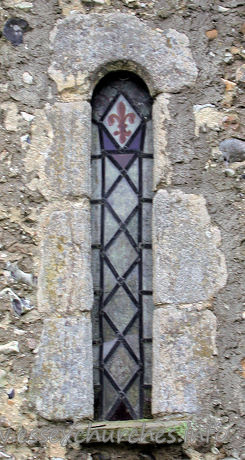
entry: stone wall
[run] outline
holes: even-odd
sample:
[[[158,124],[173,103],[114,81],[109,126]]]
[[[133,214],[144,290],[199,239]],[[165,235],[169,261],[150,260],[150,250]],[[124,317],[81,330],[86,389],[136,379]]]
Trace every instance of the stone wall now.
[[[2,270],[0,281],[0,451],[3,458],[30,459],[97,459],[183,458],[212,460],[228,457],[244,459],[244,379],[245,375],[243,286],[244,238],[242,234],[244,223],[245,132],[244,127],[244,45],[245,25],[244,6],[242,0],[220,1],[153,0],[148,2],[133,0],[27,0],[2,0],[0,7],[1,35],[0,132],[0,156],[2,171],[0,182],[0,261]],[[81,447],[75,442],[65,446],[54,438],[47,442],[48,430],[57,427],[67,430],[83,405],[85,418],[91,418],[92,391],[90,350],[91,332],[89,319],[92,302],[90,268],[89,178],[90,100],[94,85],[109,71],[120,68],[137,72],[146,82],[155,100],[153,117],[155,158],[154,181],[156,193],[154,231],[155,269],[154,288],[156,308],[154,322],[155,360],[153,386],[153,415],[160,416],[195,412],[201,408],[204,421],[218,423],[227,434],[222,441],[215,438],[188,446],[130,447],[99,445]],[[70,368],[73,379],[70,386],[60,362],[71,362],[73,358],[80,365]],[[126,25],[118,40],[126,44],[126,49],[117,47],[112,34],[120,22]],[[75,29],[81,31],[77,47],[69,47]],[[87,401],[76,396],[81,384],[86,389]],[[92,53],[97,55],[97,67],[93,67]],[[34,434],[42,429],[42,440]],[[8,23],[13,17],[23,21]],[[151,38],[145,41],[145,29]],[[97,39],[101,46],[92,48]],[[69,354],[70,346],[78,352]],[[110,44],[109,49],[104,46],[103,40]],[[189,241],[181,238],[188,233]],[[225,256],[228,274],[226,280]],[[69,399],[63,397],[68,391]]]

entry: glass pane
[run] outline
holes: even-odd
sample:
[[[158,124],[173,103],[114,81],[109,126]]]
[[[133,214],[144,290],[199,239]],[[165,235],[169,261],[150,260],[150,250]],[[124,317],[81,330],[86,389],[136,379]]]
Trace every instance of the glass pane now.
[[[99,376],[99,353],[100,349],[99,345],[94,345],[93,348],[93,375],[94,383],[95,385],[99,385],[100,381]]]
[[[120,174],[120,172],[118,169],[112,162],[109,158],[109,157],[105,159],[105,188],[106,194],[110,188]]]
[[[144,346],[144,364],[145,368],[144,377],[144,383],[150,385],[151,385],[152,379],[152,344],[150,343],[145,343]]]
[[[91,205],[91,210],[92,230],[92,240],[93,244],[99,244],[100,242],[100,228],[101,210],[101,206],[96,204],[95,203],[92,207]]]
[[[116,239],[110,247],[107,252],[107,254],[114,267],[118,271],[119,276],[123,276],[127,270],[132,264],[135,260],[137,256],[137,252],[133,247],[124,233],[121,233]]]
[[[152,336],[152,325],[154,308],[153,299],[151,295],[144,295],[143,298],[143,334],[144,338],[151,338]]]
[[[151,226],[152,220],[152,204],[150,203],[143,203],[143,207],[142,205],[143,211],[143,242],[151,244],[152,242],[152,224]]]
[[[117,147],[115,141],[114,143],[110,137],[109,137],[108,133],[104,133],[106,132],[102,129],[101,131],[102,137],[102,149],[109,150],[116,150]]]
[[[115,381],[117,382],[121,389],[125,389],[124,388],[133,375],[138,369],[137,365],[133,359],[123,345],[119,345],[119,346],[112,356],[109,359],[107,363],[106,362],[106,367]]]
[[[134,239],[135,243],[137,243],[138,235],[138,212],[136,212],[134,216],[131,217],[127,225],[127,228],[129,232],[133,239]]]
[[[92,155],[100,155],[101,151],[100,144],[99,135],[99,131],[97,125],[96,126],[93,122],[92,127]]]
[[[128,145],[128,149],[137,150],[139,151],[141,147],[142,139],[142,128],[140,128],[135,134],[130,141],[130,143]]]
[[[130,388],[127,392],[127,397],[131,405],[134,409],[137,412],[135,413],[139,412],[140,396],[139,387],[140,389],[140,383],[139,378],[138,376]]]
[[[152,198],[153,196],[153,179],[152,174],[153,164],[153,160],[148,158],[144,158],[143,163],[143,197],[146,198]]]
[[[108,343],[114,341],[117,339],[117,335],[116,334],[108,322],[106,318],[103,318],[103,333],[104,343]],[[107,348],[108,350],[108,347]]]
[[[118,395],[114,388],[106,377],[105,378],[105,383],[104,402],[104,406],[106,407],[106,411],[109,412],[112,407],[115,403],[118,397]]]
[[[125,337],[132,350],[138,358],[140,357],[139,352],[139,321],[137,318],[136,320]]]
[[[119,228],[119,224],[120,225],[115,219],[110,211],[105,206],[104,213],[105,224],[104,227],[104,243],[107,244],[115,234]]]
[[[149,120],[146,125],[146,129],[144,143],[144,152],[147,153],[153,154],[153,135],[152,122],[153,121]]]
[[[128,324],[134,315],[137,310],[133,303],[128,296],[124,289],[120,287],[108,303],[104,308],[104,309],[120,332],[122,332]]]
[[[105,359],[108,354],[117,341],[117,337],[115,333],[110,326],[105,318],[103,318],[103,331],[104,335],[103,350],[103,358]]]
[[[126,169],[129,164],[132,160],[134,156],[134,154],[128,153],[127,154],[121,153],[117,153],[109,156],[115,161],[119,171],[121,171],[121,169]]]
[[[100,251],[97,249],[93,249],[92,252],[92,273],[94,290],[97,291],[100,289]]]
[[[137,204],[138,202],[137,196],[132,189],[126,180],[123,178],[109,196],[108,201],[123,223],[129,215]]]
[[[139,268],[137,264],[135,267],[128,276],[126,280],[126,283],[131,292],[137,300],[138,298],[139,280]]]
[[[107,296],[112,290],[117,283],[117,281],[110,269],[107,265],[108,264],[104,263],[103,268],[104,275],[103,279],[104,291],[104,298],[108,297]]]
[[[139,160],[137,159],[133,161],[133,162],[127,171],[127,173],[129,177],[132,181],[137,189],[138,189],[138,172],[139,164],[138,166]]]
[[[93,159],[92,162],[91,166],[92,174],[92,199],[99,199],[101,196],[101,160],[99,159]]]
[[[144,388],[144,418],[151,418],[151,390],[150,388],[146,388],[145,390]]]
[[[145,249],[141,252],[143,252],[143,290],[147,290],[151,291],[152,289],[152,250],[150,249]]]
[[[99,340],[100,336],[99,325],[99,297],[95,296],[94,297],[94,302],[92,310],[92,324],[93,340]]]

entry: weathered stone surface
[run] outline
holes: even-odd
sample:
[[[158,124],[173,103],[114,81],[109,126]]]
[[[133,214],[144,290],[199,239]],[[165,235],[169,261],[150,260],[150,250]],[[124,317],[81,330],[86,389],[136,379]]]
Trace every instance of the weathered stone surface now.
[[[66,315],[72,312],[87,311],[91,309],[93,300],[93,295],[91,269],[90,264],[91,264],[90,217],[90,208],[88,200],[84,199],[81,203],[66,204],[64,210],[53,205],[46,210],[41,217],[41,256],[40,269],[38,279],[38,293],[39,311],[44,311],[47,315],[51,312],[58,314]]]
[[[93,416],[93,390],[92,367],[92,347],[91,324],[89,314],[84,313],[78,318],[71,318],[67,319],[63,318],[45,319],[44,326],[40,346],[34,367],[31,382],[31,398],[35,403],[38,413],[43,417],[50,420],[72,420],[88,418]]]
[[[0,387],[4,387],[4,386],[6,383],[5,379],[7,375],[7,372],[1,369],[0,370]]]
[[[51,107],[47,105],[45,110],[38,110],[32,128],[32,140],[30,149],[26,156],[25,163],[27,172],[34,171],[39,177],[31,187],[35,186],[44,195],[47,200],[63,197],[69,197],[90,196],[90,166],[91,144],[91,110],[90,106],[87,102],[73,103],[57,103]]]
[[[13,102],[5,102],[1,104],[1,108],[4,112],[5,115],[4,120],[4,126],[7,131],[17,131],[20,119],[20,117],[18,113],[18,109],[17,105]]]
[[[83,13],[84,11],[84,7],[80,1],[81,0],[58,0],[59,5],[62,10],[62,14],[65,16],[71,13],[71,11],[78,11]]]
[[[165,2],[158,2],[157,6],[159,6],[159,8],[157,11],[157,15],[162,18],[167,18],[173,14],[178,8],[179,7],[178,2],[175,1],[177,0],[169,0]]]
[[[123,67],[136,72],[145,79],[152,93],[166,91],[175,92],[186,86],[193,85],[197,76],[197,69],[189,49],[189,42],[187,36],[172,29],[162,33],[152,29],[132,15],[117,13],[104,15],[100,14],[81,15],[77,13],[71,15],[58,23],[51,35],[51,41],[53,48],[53,62],[49,70],[49,74],[56,83],[59,91],[68,90],[76,88],[76,92],[87,94],[92,92],[94,82],[110,70],[116,70]]]
[[[195,135],[198,136],[200,131],[207,132],[208,128],[215,131],[220,131],[225,115],[225,113],[217,110],[214,105],[210,104],[205,104],[203,105],[195,105],[193,108],[193,112],[195,120]]]
[[[108,7],[111,3],[111,0],[58,0],[59,5],[62,9],[62,13],[65,17],[66,16],[72,12],[77,11],[81,13],[85,12],[87,7],[90,6],[94,7],[95,6],[101,6],[108,5]]]
[[[210,219],[206,207],[205,199],[201,196],[192,194],[185,194],[179,190],[169,193],[165,190],[159,190],[155,196],[153,210],[153,256],[154,260],[153,281],[154,301],[156,305],[174,303],[180,304],[191,303],[208,300],[221,288],[225,285],[227,275],[224,257],[221,251],[216,248],[220,243],[220,233],[216,227],[211,226]]]
[[[19,351],[19,345],[17,341],[13,341],[8,343],[0,345],[0,353],[7,354],[14,353],[18,353]]]
[[[168,107],[170,96],[169,94],[162,94],[157,96],[154,102],[153,107],[152,117],[153,121],[153,129],[154,151],[154,190],[159,184],[164,185],[171,185],[171,180],[172,168],[167,149],[167,133],[165,127],[165,121],[170,119],[170,115]]]
[[[245,64],[244,64],[238,68],[236,72],[236,81],[240,83],[241,84],[245,84]]]
[[[29,1],[15,0],[3,0],[3,5],[7,8],[16,8],[25,9],[32,8],[33,5],[34,4]]]
[[[175,306],[171,306],[155,310],[153,324],[153,381],[152,407],[153,415],[158,415],[180,413],[195,413],[199,412],[203,404],[203,409],[208,402],[211,392],[211,377],[214,377],[215,369],[215,363],[213,355],[217,354],[215,346],[216,326],[216,320],[214,315],[210,310],[200,311],[196,311],[196,304],[187,308],[179,309]]]

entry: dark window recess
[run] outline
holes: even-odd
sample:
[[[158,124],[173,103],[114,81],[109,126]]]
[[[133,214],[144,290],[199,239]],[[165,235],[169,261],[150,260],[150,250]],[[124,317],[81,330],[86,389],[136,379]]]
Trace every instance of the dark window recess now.
[[[151,215],[152,209],[152,170],[153,156],[151,114],[152,100],[144,83],[132,74],[113,72],[96,87],[92,103],[93,107],[92,194],[92,259],[95,302],[93,312],[94,385],[95,391],[95,415],[97,419],[124,420],[150,417],[151,382],[152,318],[153,312],[152,285]]]

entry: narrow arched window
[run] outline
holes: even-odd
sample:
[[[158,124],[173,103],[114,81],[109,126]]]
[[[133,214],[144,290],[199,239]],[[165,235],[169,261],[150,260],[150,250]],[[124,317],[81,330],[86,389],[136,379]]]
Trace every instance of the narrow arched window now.
[[[92,101],[93,115],[92,182],[93,186],[92,205],[92,251],[94,294],[95,298],[93,312],[94,376],[95,402],[95,415],[97,419],[122,420],[150,417],[152,316],[153,311],[152,290],[151,219],[152,195],[152,173],[153,153],[151,115],[152,101],[147,88],[143,81],[130,72],[112,72],[96,86]]]

